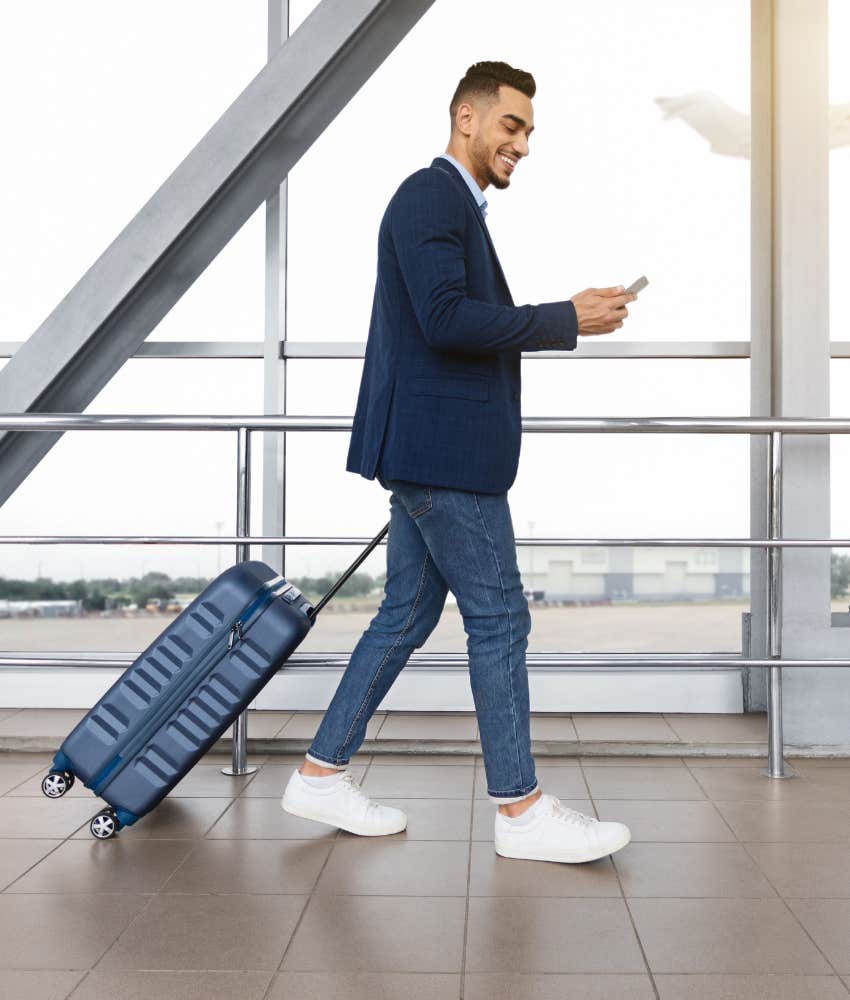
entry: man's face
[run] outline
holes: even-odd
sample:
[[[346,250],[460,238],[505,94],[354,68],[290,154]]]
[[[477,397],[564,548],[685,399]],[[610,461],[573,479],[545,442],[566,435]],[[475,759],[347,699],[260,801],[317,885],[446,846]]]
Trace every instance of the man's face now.
[[[473,106],[474,112],[468,119],[470,130],[467,149],[474,168],[474,174],[481,185],[491,184],[499,190],[509,187],[511,175],[522,157],[529,154],[528,138],[534,129],[532,103],[528,97],[514,88],[502,85],[497,99],[477,101]]]

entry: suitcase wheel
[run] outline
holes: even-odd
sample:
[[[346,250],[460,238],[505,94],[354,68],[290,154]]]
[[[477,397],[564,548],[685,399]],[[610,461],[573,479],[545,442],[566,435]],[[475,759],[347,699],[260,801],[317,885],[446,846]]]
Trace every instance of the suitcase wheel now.
[[[75,781],[74,776],[71,772],[61,771],[51,771],[48,775],[43,778],[41,785],[42,791],[44,795],[50,798],[57,798],[61,797],[69,791],[73,786]]]
[[[113,837],[118,831],[121,825],[116,816],[115,812],[111,808],[107,808],[98,813],[90,822],[90,831],[95,838],[104,840]]]

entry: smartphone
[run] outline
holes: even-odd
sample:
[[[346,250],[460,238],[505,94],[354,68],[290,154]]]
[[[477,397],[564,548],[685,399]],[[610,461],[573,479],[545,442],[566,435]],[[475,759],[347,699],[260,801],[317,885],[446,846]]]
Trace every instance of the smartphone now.
[[[648,280],[645,276],[641,276],[631,285],[624,290],[628,294],[636,294],[648,284]]]

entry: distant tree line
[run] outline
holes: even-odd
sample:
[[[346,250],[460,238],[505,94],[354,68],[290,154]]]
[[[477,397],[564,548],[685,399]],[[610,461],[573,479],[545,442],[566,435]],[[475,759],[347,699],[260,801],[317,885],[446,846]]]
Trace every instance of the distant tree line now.
[[[152,571],[140,576],[123,580],[112,578],[58,582],[43,577],[35,580],[22,580],[0,577],[0,600],[38,601],[43,600],[80,600],[85,610],[94,611],[125,607],[132,604],[143,607],[153,600],[168,601],[180,594],[197,594],[209,584],[210,577],[180,577],[172,579],[168,574]],[[358,571],[348,579],[336,596],[351,597],[366,595],[384,586],[386,574],[375,577]],[[833,598],[845,596],[850,588],[850,556],[831,553],[831,594]],[[340,575],[336,573],[315,577],[286,577],[311,599],[317,599],[327,592]]]
[[[28,601],[69,600],[81,601],[84,610],[95,611],[119,608],[134,604],[142,608],[153,600],[166,602],[173,599],[179,594],[198,594],[211,582],[209,577],[180,577],[172,579],[167,573],[152,571],[140,576],[123,580],[111,578],[58,582],[46,577],[30,580],[0,578],[0,600]],[[357,572],[348,579],[336,596],[351,597],[368,594],[377,588],[383,588],[385,573],[377,577]],[[342,574],[328,575],[320,577],[286,577],[311,599],[321,597]]]

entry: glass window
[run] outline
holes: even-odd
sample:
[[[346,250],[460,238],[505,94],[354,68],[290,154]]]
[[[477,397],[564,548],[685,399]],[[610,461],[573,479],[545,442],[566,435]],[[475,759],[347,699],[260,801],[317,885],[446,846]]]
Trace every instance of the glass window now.
[[[0,88],[10,98],[4,101],[4,131],[14,138],[14,155],[5,157],[0,199],[4,238],[0,244],[0,323],[6,340],[25,341],[111,243],[260,70],[266,62],[267,4],[262,0],[232,3],[227,0],[149,0],[142,16],[134,16],[107,0],[91,0],[84,4],[16,5],[13,29],[0,34]],[[154,339],[262,339],[262,222],[250,220],[201,280],[203,292],[191,290],[154,334]]]
[[[830,538],[850,538],[850,434],[834,434],[829,437],[830,468],[829,477],[830,499]],[[846,404],[850,396],[850,359],[840,359],[830,360],[830,417],[850,419],[850,407]],[[850,605],[850,548],[832,547],[832,563],[837,563],[832,570],[832,590],[845,592],[832,594],[832,611],[847,612]]]
[[[746,435],[525,434],[518,475],[509,495],[516,537],[747,537],[749,533],[749,442]],[[656,548],[599,547],[585,560],[581,548],[518,545],[518,559],[536,623],[530,641],[530,650],[740,651],[741,613],[749,609],[749,549],[707,547]],[[748,413],[749,360],[619,360],[534,360],[524,361],[523,410],[524,416],[744,416]],[[377,483],[345,471],[349,434],[298,432],[287,436],[287,533],[373,537],[389,518],[389,494]],[[289,361],[289,412],[307,414],[352,412],[362,361]],[[340,575],[358,550],[333,546],[292,546],[287,553],[287,576]],[[465,633],[450,596],[445,620],[423,649],[465,649]],[[627,621],[605,623],[623,601],[637,605]],[[375,577],[385,571],[385,547],[370,556],[377,569],[359,568]],[[374,615],[382,595],[360,595]],[[557,489],[551,488],[553,467],[559,470]],[[335,623],[341,627],[345,613],[341,604]],[[571,609],[570,601],[594,606]]]
[[[245,341],[262,342],[264,338],[265,226],[266,206],[263,202],[147,337],[147,341]]]
[[[350,101],[290,174],[289,337],[294,340],[366,340],[375,280],[377,230],[387,203],[402,180],[446,149],[449,129],[448,103],[459,79],[474,60],[495,56],[534,73],[538,88],[530,157],[520,164],[508,191],[487,190],[488,222],[516,303],[563,300],[590,286],[627,285],[644,273],[651,283],[632,308],[625,327],[606,338],[609,343],[627,340],[750,340],[750,163],[749,159],[750,5],[733,0],[712,4],[631,3],[626,0],[608,0],[577,11],[560,4],[535,4],[533,16],[516,18],[516,4],[501,0],[437,1]],[[312,4],[292,3],[294,26]]]
[[[850,7],[845,0],[831,0],[828,11],[829,25],[829,94],[830,110],[829,221],[830,289],[830,335],[833,340],[850,341],[850,328],[848,324],[844,291],[850,266],[850,227],[846,224],[850,216],[850,129],[847,124],[850,117],[850,65],[845,55],[847,40],[850,36]]]
[[[66,432],[0,510],[0,532],[7,534],[121,535],[125,534],[228,535],[235,532],[236,432],[110,431]],[[245,414],[262,412],[262,366],[260,361],[172,360],[138,359],[127,362],[86,411],[92,413],[130,413]],[[3,546],[4,577],[32,579],[40,575],[66,581],[78,578],[129,577],[160,570],[174,576],[211,575],[234,558],[233,547],[113,546],[48,546]],[[253,452],[254,528],[260,533],[262,450],[258,442]]]

